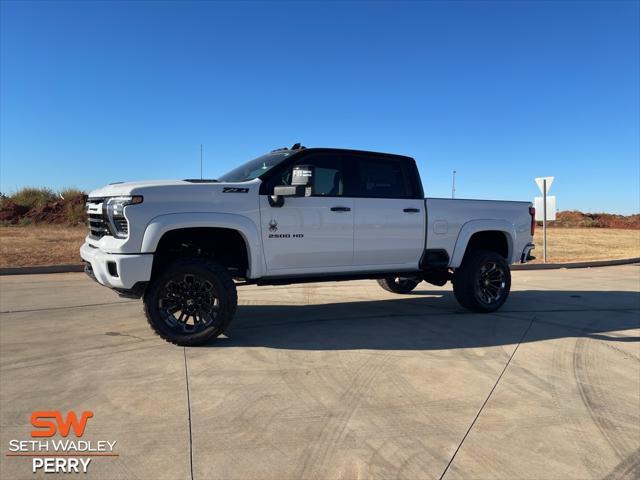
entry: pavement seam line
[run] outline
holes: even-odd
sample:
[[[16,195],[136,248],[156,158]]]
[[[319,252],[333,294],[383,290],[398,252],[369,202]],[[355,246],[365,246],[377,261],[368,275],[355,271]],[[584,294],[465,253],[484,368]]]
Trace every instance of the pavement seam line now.
[[[123,305],[133,303],[137,303],[137,300],[132,300],[130,301],[120,301],[104,303],[62,306],[41,308],[34,309],[14,310],[6,310],[0,311],[0,314],[25,313],[54,310],[60,310],[69,309],[90,307],[103,306]]]
[[[191,480],[195,479],[194,478],[193,471],[193,459],[192,436],[192,425],[191,414],[190,397],[190,393],[188,375],[187,358],[186,347],[183,347],[184,359],[185,372],[186,388],[187,399],[188,415],[189,439],[189,456],[190,476]]]
[[[516,353],[519,347],[524,340],[537,317],[534,316],[525,330],[496,381],[466,432],[438,480],[442,480],[448,471],[460,449],[482,412],[510,364]]]

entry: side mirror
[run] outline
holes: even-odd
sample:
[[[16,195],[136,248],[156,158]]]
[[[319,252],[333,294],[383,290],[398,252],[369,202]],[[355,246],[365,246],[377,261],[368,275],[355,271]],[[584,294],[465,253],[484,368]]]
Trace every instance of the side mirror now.
[[[312,192],[313,166],[307,165],[294,166],[292,173],[292,186],[282,185],[274,187],[273,195],[269,196],[269,202],[272,207],[279,207],[283,206],[285,197],[296,197],[311,196]]]
[[[305,196],[306,187],[302,186],[290,186],[283,185],[274,187],[273,196],[280,197],[300,197]]]

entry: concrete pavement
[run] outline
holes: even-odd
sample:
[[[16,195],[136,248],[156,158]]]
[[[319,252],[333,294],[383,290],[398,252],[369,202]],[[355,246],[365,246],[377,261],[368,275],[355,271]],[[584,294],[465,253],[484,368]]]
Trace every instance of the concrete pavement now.
[[[491,315],[473,315],[459,308],[448,286],[441,288],[423,284],[411,295],[392,295],[370,281],[267,287],[239,287],[239,311],[226,336],[205,347],[184,349],[162,342],[149,330],[137,301],[123,300],[77,273],[0,277],[0,472],[1,478],[32,478],[30,458],[5,457],[11,439],[30,440],[32,410],[93,411],[83,440],[115,439],[117,457],[92,458],[88,478],[276,479],[291,478],[577,478],[638,478],[640,474],[640,269],[639,265],[574,270],[513,272],[513,292],[503,310]]]

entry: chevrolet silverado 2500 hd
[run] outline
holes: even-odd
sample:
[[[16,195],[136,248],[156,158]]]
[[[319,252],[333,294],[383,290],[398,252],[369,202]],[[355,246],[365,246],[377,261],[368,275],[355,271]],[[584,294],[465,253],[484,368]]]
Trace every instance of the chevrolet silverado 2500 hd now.
[[[322,148],[305,148],[297,144],[290,149],[278,149],[246,163],[215,180],[154,181],[111,184],[90,193],[87,203],[89,233],[80,251],[88,274],[101,284],[129,297],[142,298],[147,321],[159,336],[178,345],[199,345],[223,333],[234,316],[237,303],[236,282],[266,285],[358,279],[376,279],[384,290],[401,294],[411,292],[421,280],[441,286],[451,279],[456,300],[463,306],[475,312],[490,312],[502,307],[510,291],[510,263],[526,262],[533,247],[534,211],[530,202],[425,199],[416,163],[411,157],[362,151]]]

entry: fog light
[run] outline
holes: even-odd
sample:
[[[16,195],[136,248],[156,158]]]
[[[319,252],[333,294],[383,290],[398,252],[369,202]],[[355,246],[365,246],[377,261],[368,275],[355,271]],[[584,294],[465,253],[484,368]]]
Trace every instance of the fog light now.
[[[116,262],[112,261],[108,261],[107,263],[107,267],[109,274],[113,277],[118,277],[118,274]]]

